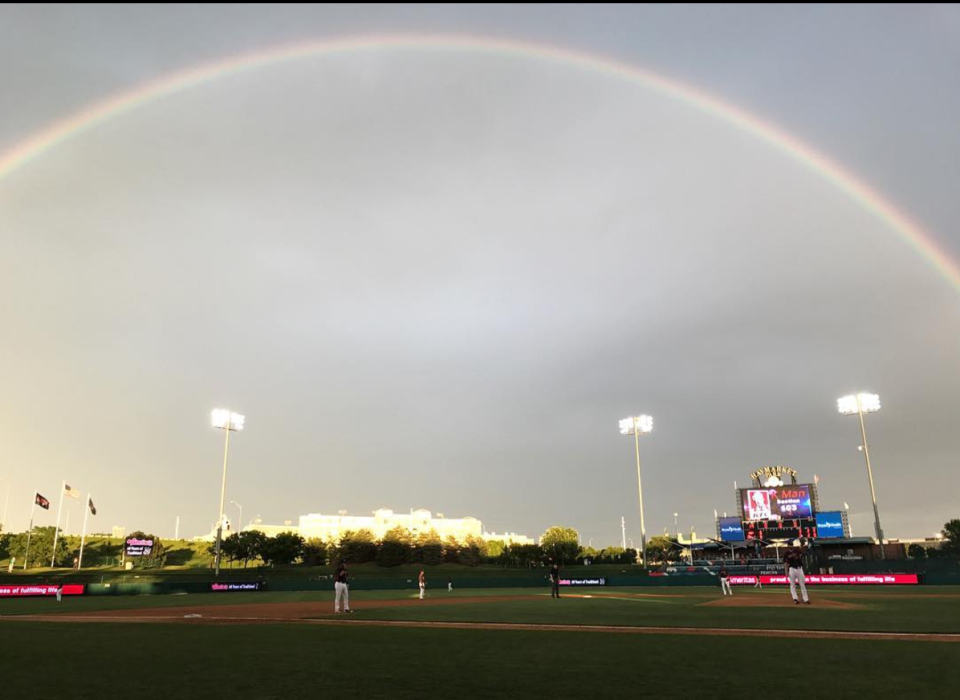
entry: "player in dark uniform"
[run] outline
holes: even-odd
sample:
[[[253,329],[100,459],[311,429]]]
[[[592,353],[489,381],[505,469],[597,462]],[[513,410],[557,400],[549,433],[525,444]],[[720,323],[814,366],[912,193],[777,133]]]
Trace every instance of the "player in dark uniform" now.
[[[560,598],[559,581],[559,568],[555,562],[551,566],[549,576],[551,584],[551,598]]]

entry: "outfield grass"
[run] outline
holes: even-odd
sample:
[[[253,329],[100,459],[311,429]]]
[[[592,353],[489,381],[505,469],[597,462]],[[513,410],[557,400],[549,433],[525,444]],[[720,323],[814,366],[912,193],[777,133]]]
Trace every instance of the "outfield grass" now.
[[[704,604],[722,597],[715,589],[649,590],[633,588],[587,593],[591,598],[568,596],[559,600],[507,600],[495,604],[473,603],[452,606],[390,607],[358,612],[358,616],[370,619],[475,622],[506,622],[540,624],[569,624],[766,629],[808,629],[854,631],[960,633],[960,597],[956,588],[941,589],[954,597],[910,597],[920,590],[861,593],[821,590],[811,591],[812,605],[777,607],[718,607]],[[769,588],[762,591],[736,591],[739,597],[773,598],[790,596],[786,590]],[[852,609],[818,607],[817,599],[851,603],[858,607]],[[659,593],[673,593],[680,597],[653,597]],[[654,594],[649,597],[636,597],[638,592]]]
[[[294,625],[220,626],[0,622],[0,633],[6,641],[2,685],[5,697],[105,698],[118,696],[149,698],[408,698],[642,697],[733,697],[748,693],[834,698],[893,697],[956,697],[960,692],[960,645],[942,643],[776,639],[770,640],[730,637],[642,636],[596,633],[402,629]]]
[[[464,598],[512,596],[537,596],[531,599],[445,605],[418,605],[360,610],[354,614],[357,619],[519,623],[689,627],[804,629],[855,631],[960,633],[960,590],[945,586],[888,590],[812,589],[810,606],[767,607],[721,607],[705,604],[722,598],[717,588],[647,589],[641,588],[566,591],[562,600],[551,600],[545,589],[489,589],[431,590],[428,597],[446,600]],[[151,596],[115,596],[65,597],[61,604],[50,598],[0,601],[0,616],[35,614],[61,614],[114,610],[292,602],[321,602],[332,605],[332,591],[314,592],[277,592]],[[356,591],[351,598],[355,602],[417,598],[417,591]],[[768,588],[761,591],[737,589],[737,599],[783,600],[790,595],[784,588]],[[849,603],[858,606],[850,609],[818,606],[818,602],[827,600]]]

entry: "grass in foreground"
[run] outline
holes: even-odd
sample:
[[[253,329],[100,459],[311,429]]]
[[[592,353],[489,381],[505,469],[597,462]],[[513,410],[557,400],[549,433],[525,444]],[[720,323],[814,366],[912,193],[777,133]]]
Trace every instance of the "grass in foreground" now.
[[[956,697],[960,692],[960,675],[952,673],[960,659],[960,644],[885,641],[765,640],[729,637],[639,636],[596,633],[350,628],[299,625],[213,626],[0,622],[0,635],[17,642],[6,646],[3,685],[5,697],[34,697],[39,690],[52,697],[103,698],[122,693],[139,698],[317,698],[442,698],[617,697],[736,697],[748,686],[783,694],[785,678],[800,693],[814,697]]]

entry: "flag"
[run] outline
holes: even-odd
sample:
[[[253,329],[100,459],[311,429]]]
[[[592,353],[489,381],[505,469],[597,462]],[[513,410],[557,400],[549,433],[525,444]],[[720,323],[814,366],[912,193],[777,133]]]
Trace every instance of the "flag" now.
[[[88,506],[90,510],[90,513],[95,516],[97,512],[96,508],[92,500],[92,498],[88,498]]]
[[[80,491],[71,487],[71,486],[64,484],[64,491],[65,495],[75,499],[79,499],[81,495]]]
[[[48,499],[47,499],[37,492],[35,495],[35,504],[46,510],[50,510],[50,503]]]

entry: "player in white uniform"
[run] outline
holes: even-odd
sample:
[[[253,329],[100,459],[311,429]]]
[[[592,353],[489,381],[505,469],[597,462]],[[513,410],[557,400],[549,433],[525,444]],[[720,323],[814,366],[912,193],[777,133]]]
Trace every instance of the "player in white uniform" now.
[[[722,565],[718,573],[724,597],[728,595],[732,596],[732,590],[729,578],[729,574],[724,564]]]
[[[424,570],[421,569],[419,573],[419,587],[420,591],[419,598],[422,600],[425,596],[425,575]]]
[[[785,568],[787,575],[790,587],[791,596],[796,604],[800,604],[796,590],[798,584],[799,586],[804,604],[810,604],[805,584],[805,575],[803,569],[803,558],[807,547],[801,541],[797,541],[789,548],[784,557]]]
[[[351,613],[349,602],[349,591],[348,578],[345,563],[341,563],[336,572],[335,577],[335,613],[341,613],[341,607],[344,613]]]

